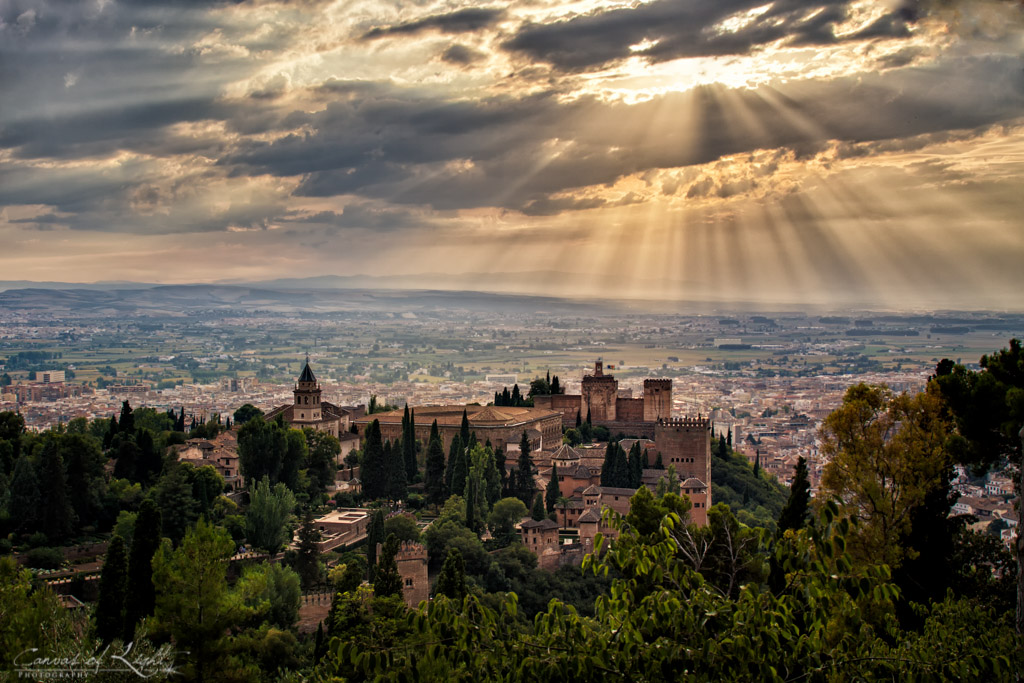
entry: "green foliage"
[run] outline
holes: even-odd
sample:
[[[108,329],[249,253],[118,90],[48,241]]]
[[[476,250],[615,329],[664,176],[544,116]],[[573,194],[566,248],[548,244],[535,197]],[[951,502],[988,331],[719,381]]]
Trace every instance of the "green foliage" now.
[[[383,441],[379,421],[375,419],[366,429],[361,468],[362,489],[365,497],[371,500],[386,498],[388,494],[388,474]]]
[[[539,493],[535,496],[531,510],[531,516],[533,520],[540,521],[547,519],[548,515],[545,509],[544,498],[542,494]]]
[[[246,618],[249,623],[255,626],[267,623],[286,629],[291,628],[298,620],[301,596],[300,577],[295,571],[278,563],[264,563],[246,567],[235,588],[242,602],[250,611]]]
[[[290,538],[288,525],[295,507],[295,497],[282,482],[271,488],[268,478],[264,477],[250,492],[250,504],[246,514],[246,533],[248,541],[254,546],[265,550],[272,555],[276,554]]]
[[[712,489],[714,501],[727,504],[738,515],[744,518],[745,523],[774,529],[775,523],[787,499],[787,489],[776,480],[755,474],[745,457],[729,450],[728,457],[723,459],[712,450]]]
[[[435,588],[435,595],[443,595],[454,600],[461,601],[467,593],[465,574],[465,566],[460,551],[450,548],[437,580]]]
[[[198,519],[199,507],[193,496],[194,488],[189,479],[189,466],[183,463],[170,463],[150,494],[159,509],[162,525],[162,534],[176,543],[183,538],[188,527]]]
[[[263,417],[263,412],[258,408],[248,403],[246,403],[234,411],[233,415],[234,423],[239,426],[246,424],[247,422],[256,417]]]
[[[240,599],[229,590],[226,576],[229,559],[236,547],[228,533],[201,519],[185,535],[178,549],[172,550],[170,544],[165,542],[153,558],[153,581],[156,588],[155,609],[151,624],[154,637],[173,637],[177,651],[181,653],[180,669],[186,680],[209,680],[218,672],[234,668],[231,658],[228,630],[243,620],[246,611]]]
[[[488,518],[488,525],[493,537],[499,541],[502,545],[506,545],[514,540],[516,536],[515,527],[528,513],[528,509],[518,498],[508,497],[500,500],[494,505]]]
[[[545,494],[545,508],[548,513],[552,513],[556,505],[561,494],[560,493],[557,467],[557,463],[552,463],[552,467],[549,481],[546,487]]]
[[[383,529],[384,539],[393,534],[400,541],[419,541],[420,537],[420,530],[414,516],[407,514],[398,514],[389,518],[384,522]]]
[[[77,637],[75,625],[69,611],[64,608],[54,593],[47,587],[33,587],[30,571],[19,568],[12,557],[0,557],[0,671],[11,671],[16,658],[32,648],[37,648],[32,654],[32,658],[72,655],[67,646]]]
[[[155,591],[152,579],[152,559],[160,545],[161,515],[155,504],[150,498],[142,503],[134,522],[130,550],[128,559],[127,594],[131,598],[126,601],[123,640],[131,643],[136,626],[143,618],[152,614],[155,604]]]
[[[309,428],[304,428],[303,432],[307,447],[306,460],[303,464],[310,481],[309,494],[314,497],[324,493],[328,486],[333,485],[337,468],[336,464],[340,451],[340,441],[330,433]]]
[[[810,494],[810,484],[808,478],[808,471],[806,461],[803,456],[799,457],[793,482],[790,488],[790,494],[786,504],[779,516],[776,534],[781,535],[787,530],[801,528],[807,523]]]
[[[320,581],[321,575],[320,554],[318,544],[322,538],[311,513],[307,513],[304,517],[298,531],[298,545],[296,557],[293,565],[300,578],[303,589],[307,590]]]
[[[48,547],[36,547],[29,550],[26,554],[26,565],[33,568],[42,569],[58,569],[64,564],[64,556],[58,548]]]
[[[445,477],[445,458],[442,443],[438,432],[436,419],[432,425],[427,450],[425,468],[425,481],[427,500],[431,505],[441,505],[447,497],[448,490]]]
[[[398,571],[395,557],[400,546],[399,540],[393,535],[389,535],[382,547],[377,569],[374,576],[373,585],[374,597],[383,598],[394,596],[402,597],[402,579]]]
[[[127,590],[127,559],[124,539],[115,535],[110,542],[104,561],[100,580],[99,593],[94,616],[96,637],[105,644],[110,643],[113,639],[122,637],[123,630]]]

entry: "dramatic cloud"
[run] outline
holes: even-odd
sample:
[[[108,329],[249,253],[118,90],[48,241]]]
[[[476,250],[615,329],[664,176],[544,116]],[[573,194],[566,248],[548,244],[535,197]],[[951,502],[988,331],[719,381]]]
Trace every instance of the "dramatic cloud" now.
[[[884,281],[902,294],[937,283],[924,258],[940,264],[964,286],[984,293],[984,275],[1024,285],[1011,263],[1024,257],[1016,180],[1024,167],[1024,76],[1019,47],[1023,33],[1019,3],[978,0],[964,3],[857,0],[677,0],[521,3],[503,7],[434,0],[401,4],[262,1],[7,0],[0,7],[0,237],[6,246],[0,264],[11,277],[37,277],[48,268],[96,274],[95,254],[119,248],[135,269],[165,263],[151,254],[177,249],[182,235],[195,234],[240,277],[355,272],[427,273],[424,263],[447,262],[469,271],[509,258],[555,270],[574,258],[595,274],[619,273],[615,294],[718,297],[715,272],[740,272],[728,295],[840,296],[845,287],[878,299]],[[593,293],[592,282],[578,272],[561,284],[566,293]]]

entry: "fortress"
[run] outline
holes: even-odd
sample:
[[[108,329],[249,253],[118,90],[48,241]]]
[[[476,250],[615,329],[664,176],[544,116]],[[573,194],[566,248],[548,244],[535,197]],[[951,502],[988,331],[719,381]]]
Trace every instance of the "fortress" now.
[[[671,418],[672,406],[672,379],[645,379],[643,383],[643,394],[641,398],[619,397],[618,381],[611,375],[604,373],[603,361],[596,360],[593,374],[583,376],[580,395],[534,395],[534,407],[555,411],[561,414],[563,426],[574,427],[578,416],[580,420],[586,420],[588,416],[592,424],[606,426],[614,436],[619,433],[653,439],[657,420]]]

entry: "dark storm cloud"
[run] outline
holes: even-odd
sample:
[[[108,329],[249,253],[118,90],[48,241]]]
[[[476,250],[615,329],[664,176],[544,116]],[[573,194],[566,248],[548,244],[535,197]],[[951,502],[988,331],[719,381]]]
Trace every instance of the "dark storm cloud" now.
[[[349,194],[444,209],[494,206],[540,213],[574,206],[549,197],[576,188],[610,183],[632,173],[707,163],[725,155],[785,147],[810,155],[835,140],[851,143],[896,139],[938,131],[974,128],[1024,115],[1024,78],[1017,58],[954,58],[928,68],[909,67],[883,73],[826,80],[806,80],[755,89],[708,87],[662,96],[641,104],[607,103],[590,97],[564,102],[551,93],[522,98],[503,97],[473,102],[449,103],[383,86],[363,89],[364,96],[340,98],[321,112],[309,115],[306,122],[317,132],[268,142],[247,142],[220,162],[239,174],[303,175],[297,194],[315,196]],[[645,127],[641,136],[631,122],[663,121],[657,127]],[[663,115],[669,111],[692,112],[692,121]]]
[[[450,34],[476,31],[489,26],[503,18],[505,14],[505,10],[494,8],[465,8],[454,12],[429,16],[418,20],[382,27],[376,27],[366,32],[363,36],[364,41],[391,35],[410,35],[429,30],[436,30],[440,32]]]
[[[593,12],[566,20],[545,24],[528,23],[519,28],[516,34],[502,44],[505,49],[570,72],[597,68],[638,53],[651,61],[666,61],[678,58],[745,54],[781,39],[795,45],[823,45],[875,37],[907,35],[906,13],[896,9],[865,28],[838,39],[834,27],[845,18],[849,3],[844,0],[777,0],[769,4],[761,0],[657,0],[632,7]],[[726,19],[767,5],[765,12],[734,31],[714,30]],[[639,52],[629,49],[645,41],[654,45]]]
[[[471,64],[480,60],[485,57],[484,53],[464,45],[456,43],[448,47],[440,56],[441,60],[454,65],[463,66]]]

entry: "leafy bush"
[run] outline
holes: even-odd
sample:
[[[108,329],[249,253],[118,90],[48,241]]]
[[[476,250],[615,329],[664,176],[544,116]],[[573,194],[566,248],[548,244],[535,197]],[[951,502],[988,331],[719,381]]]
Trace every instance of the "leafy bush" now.
[[[64,560],[63,555],[59,549],[50,547],[38,547],[30,550],[26,553],[27,562],[27,566],[39,569],[59,569]]]

